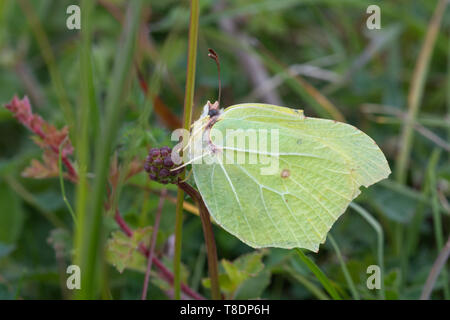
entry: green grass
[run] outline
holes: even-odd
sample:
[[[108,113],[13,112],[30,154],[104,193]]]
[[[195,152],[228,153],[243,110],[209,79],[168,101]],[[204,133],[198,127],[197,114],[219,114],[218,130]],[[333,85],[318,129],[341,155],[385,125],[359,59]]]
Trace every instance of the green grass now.
[[[102,227],[102,217],[104,205],[104,197],[106,189],[111,153],[117,137],[117,129],[120,124],[120,118],[123,111],[122,99],[126,90],[133,59],[137,30],[139,24],[142,5],[142,1],[137,0],[130,4],[127,18],[124,22],[125,26],[120,39],[122,43],[116,54],[112,79],[105,101],[106,108],[103,116],[104,122],[101,132],[97,137],[95,145],[94,173],[95,177],[92,189],[92,197],[86,207],[86,212],[82,214],[83,219],[79,224],[82,229],[78,251],[80,258],[80,267],[84,272],[81,291],[77,297],[86,299],[98,297],[99,290],[102,286],[100,272],[103,262],[103,246],[105,242]],[[85,74],[89,72],[86,65]],[[89,78],[84,79],[80,81],[89,81]]]

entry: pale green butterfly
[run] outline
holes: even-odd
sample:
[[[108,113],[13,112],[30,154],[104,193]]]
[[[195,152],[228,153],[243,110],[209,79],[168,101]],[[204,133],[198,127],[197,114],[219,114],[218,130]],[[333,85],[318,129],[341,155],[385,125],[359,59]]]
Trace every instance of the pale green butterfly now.
[[[304,116],[303,111],[274,105],[250,103],[235,105],[219,111],[217,101],[213,106],[208,102],[201,117],[193,124],[189,141],[186,164],[191,163],[196,185],[210,213],[216,223],[248,245],[255,248],[268,247],[290,248],[299,247],[317,252],[320,244],[325,242],[326,236],[332,225],[345,211],[351,201],[359,195],[361,186],[367,187],[389,176],[391,171],[383,153],[371,138],[353,126],[335,121]]]

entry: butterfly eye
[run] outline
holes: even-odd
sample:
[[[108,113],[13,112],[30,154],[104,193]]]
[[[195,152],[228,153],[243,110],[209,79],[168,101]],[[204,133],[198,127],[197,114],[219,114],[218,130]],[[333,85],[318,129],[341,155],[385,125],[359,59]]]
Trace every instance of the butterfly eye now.
[[[208,113],[209,116],[211,117],[215,116],[220,112],[216,109],[210,109]]]

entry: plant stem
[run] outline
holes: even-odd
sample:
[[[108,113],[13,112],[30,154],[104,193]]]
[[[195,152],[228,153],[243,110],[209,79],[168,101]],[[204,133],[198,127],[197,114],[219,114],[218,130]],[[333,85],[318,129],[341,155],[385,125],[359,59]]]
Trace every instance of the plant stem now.
[[[149,245],[149,252],[147,266],[144,283],[142,295],[141,299],[146,300],[147,295],[148,285],[152,263],[155,247],[157,235],[159,228],[160,220],[164,203],[165,198],[167,191],[166,189],[162,189],[155,217],[155,221],[153,227],[151,238]]]
[[[65,191],[64,181],[62,165],[62,149],[66,140],[64,140],[60,145],[59,149],[58,160],[58,164],[59,178],[61,191],[63,199],[72,217],[75,226],[77,226],[77,220],[75,214],[69,201],[67,198]]]
[[[174,276],[157,257],[154,256],[152,261],[155,265],[161,272],[164,280],[166,280],[169,284],[173,284],[174,280]],[[132,237],[133,231],[122,218],[119,211],[117,210],[114,217],[116,222],[124,233],[129,237]],[[184,284],[181,284],[181,290],[187,295],[197,300],[204,300],[205,298]],[[140,243],[138,248],[141,253],[146,257],[148,257],[150,253],[149,249],[142,243]]]
[[[351,292],[354,300],[360,300],[360,296],[357,290],[356,289],[355,285],[343,258],[341,252],[337,243],[334,238],[330,233],[328,237],[335,251],[343,272],[348,285]]]
[[[88,182],[87,174],[91,168],[90,165],[89,151],[91,150],[91,139],[89,139],[89,133],[91,121],[89,116],[92,116],[92,110],[97,109],[95,102],[95,93],[93,81],[91,55],[92,55],[91,45],[92,39],[92,27],[91,18],[94,7],[94,2],[87,0],[81,1],[81,10],[83,13],[81,16],[81,35],[80,62],[80,72],[81,104],[78,108],[76,134],[75,136],[76,152],[78,167],[78,179],[76,187],[76,204],[75,206],[77,223],[77,227],[74,234],[74,246],[76,249],[75,259],[74,263],[81,266],[81,248],[85,234],[84,228],[87,212],[87,206],[90,186]],[[95,131],[99,127],[99,123],[94,123]]]
[[[446,262],[449,258],[450,254],[450,237],[449,237],[445,246],[441,251],[433,265],[426,282],[420,297],[421,300],[427,300],[429,299],[435,283],[442,269],[444,269]]]
[[[377,243],[378,249],[377,258],[378,262],[381,272],[381,288],[379,291],[379,295],[380,299],[385,299],[384,276],[385,271],[384,268],[384,235],[383,230],[379,222],[374,219],[366,210],[357,204],[352,201],[349,206],[351,207],[365,219],[372,227],[375,231],[377,235],[378,245]]]
[[[442,251],[444,246],[444,239],[442,222],[442,218],[438,210],[438,204],[439,202],[437,192],[437,187],[438,189],[436,174],[437,166],[440,156],[441,150],[435,149],[432,154],[430,158],[430,162],[428,174],[428,178],[430,189],[430,194],[432,202],[432,210],[434,231],[437,248],[440,251]],[[446,300],[450,299],[450,292],[448,282],[448,273],[445,267],[442,271],[442,278],[444,281],[444,297]]]
[[[199,16],[199,0],[191,0],[189,33],[188,56],[186,78],[186,82],[184,106],[184,129],[189,130],[191,124],[192,118],[193,100],[194,96],[197,47]],[[181,279],[180,275],[181,269],[181,257],[182,235],[183,212],[184,192],[179,188],[178,190],[177,199],[175,225],[175,242],[174,265],[174,298],[179,300],[181,296],[180,288],[181,284]],[[183,172],[180,177],[182,181],[184,178],[184,173]],[[186,145],[187,141],[183,141],[184,145]]]
[[[209,274],[211,281],[211,291],[212,299],[217,300],[221,300],[218,266],[217,251],[213,231],[209,212],[200,194],[191,186],[185,182],[181,182],[177,185],[192,197],[191,198],[195,200],[199,208],[200,216],[206,245],[208,264],[208,268]]]

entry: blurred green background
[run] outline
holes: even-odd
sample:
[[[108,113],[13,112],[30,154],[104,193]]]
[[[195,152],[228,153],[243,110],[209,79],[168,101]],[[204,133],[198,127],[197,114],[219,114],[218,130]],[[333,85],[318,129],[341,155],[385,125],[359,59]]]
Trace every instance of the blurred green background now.
[[[384,237],[385,299],[418,299],[431,267],[450,232],[449,180],[450,176],[450,10],[445,10],[444,1],[406,0],[379,1],[237,0],[223,1],[201,0],[194,117],[198,117],[205,102],[217,99],[217,67],[207,56],[208,48],[214,48],[221,61],[222,107],[243,102],[265,102],[304,110],[306,115],[335,119],[355,125],[374,139],[386,155],[393,172],[390,178],[366,190],[355,200],[381,224]],[[72,262],[74,224],[62,196],[58,178],[33,179],[20,176],[32,159],[41,159],[41,151],[30,138],[31,133],[19,123],[6,108],[0,107],[0,299],[59,299],[71,297],[65,286],[65,268]],[[15,96],[29,96],[34,112],[59,128],[68,124],[62,110],[66,106],[78,117],[83,104],[80,56],[81,52],[80,31],[66,29],[66,7],[79,1],[33,0],[0,0],[0,101],[3,106]],[[189,1],[144,1],[137,42],[121,105],[122,111],[113,152],[125,167],[132,158],[144,159],[149,146],[173,145],[169,134],[182,123],[189,20]],[[325,243],[318,254],[308,254],[326,274],[343,298],[353,298],[340,263],[344,261],[361,299],[379,298],[378,291],[366,288],[367,266],[378,263],[377,243],[381,236],[351,208],[335,224],[331,231],[343,255],[340,262],[329,240]],[[271,249],[264,252],[263,265],[246,279],[232,297],[240,298],[305,299],[329,298],[315,277],[291,250]],[[105,104],[113,77],[114,58],[125,41],[120,39],[127,0],[96,0],[90,19],[92,41],[90,55],[95,103],[99,117],[90,124],[89,135],[93,140],[102,138],[99,129],[104,120]],[[149,182],[143,172],[122,183],[116,201],[122,215],[132,228],[141,228],[153,224],[161,185]],[[207,276],[206,262],[200,218],[185,211],[182,254],[183,278],[187,284],[205,296],[210,293],[200,281]],[[130,267],[121,273],[108,263],[102,270],[108,294],[102,296],[117,299],[139,299],[145,274]],[[170,269],[173,244],[176,187],[168,186],[170,198],[165,201],[156,252]],[[233,260],[254,250],[218,227],[214,227],[219,259]],[[366,7],[375,3],[381,7],[381,30],[368,30]],[[148,298],[170,298],[170,289],[154,273]],[[432,298],[447,298],[449,283],[445,275],[437,279]],[[110,212],[104,212],[105,238],[118,228]],[[68,201],[75,206],[75,186],[67,180],[65,186]],[[139,73],[149,87],[151,99],[147,98],[140,86]],[[70,136],[76,150],[78,127],[72,126]],[[413,130],[410,138],[401,132],[406,126]],[[91,145],[89,157],[97,150]]]

